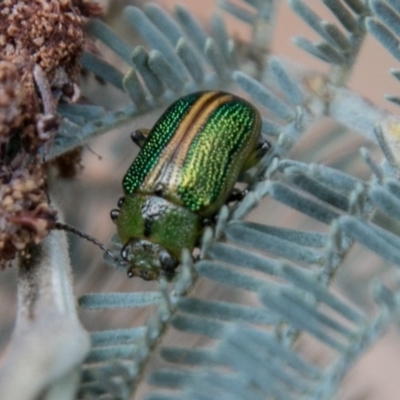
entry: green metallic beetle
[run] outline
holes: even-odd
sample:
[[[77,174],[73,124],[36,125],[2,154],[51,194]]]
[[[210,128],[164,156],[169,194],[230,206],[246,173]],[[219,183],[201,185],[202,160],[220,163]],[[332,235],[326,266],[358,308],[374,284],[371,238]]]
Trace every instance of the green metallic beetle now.
[[[129,264],[128,277],[138,276],[146,280],[158,279],[161,274],[171,275],[180,261],[182,249],[186,248],[192,251],[196,245],[206,224],[210,222],[224,203],[234,200],[237,193],[234,188],[240,173],[254,166],[270,147],[269,143],[261,139],[261,118],[258,110],[245,100],[228,93],[216,91],[205,91],[188,95],[174,102],[158,120],[151,131],[143,129],[132,133],[132,140],[138,144],[141,150],[127,172],[123,180],[124,197],[118,202],[119,209],[111,210],[111,218],[116,223],[119,237],[123,246],[120,256]]]

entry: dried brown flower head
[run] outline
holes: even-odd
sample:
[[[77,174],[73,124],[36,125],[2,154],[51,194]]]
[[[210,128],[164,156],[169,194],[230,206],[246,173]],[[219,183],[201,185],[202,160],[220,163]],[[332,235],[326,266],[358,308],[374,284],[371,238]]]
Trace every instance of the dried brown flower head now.
[[[0,177],[2,181],[0,188],[0,266],[2,270],[15,256],[17,252],[25,256],[29,255],[27,251],[32,244],[38,244],[48,233],[50,229],[54,228],[56,217],[55,211],[51,209],[48,200],[45,189],[45,179],[43,169],[38,165],[32,165],[24,169],[19,169],[12,171],[5,167],[0,172]]]
[[[0,0],[0,267],[3,268],[17,253],[27,256],[31,246],[39,243],[55,226],[56,214],[49,203],[46,188],[45,156],[52,143],[53,137],[59,125],[59,121],[55,111],[59,99],[75,100],[78,92],[76,83],[80,72],[79,60],[85,43],[83,26],[86,16],[95,15],[100,12],[100,7],[85,0]]]
[[[78,78],[80,68],[79,59],[83,51],[84,37],[82,26],[84,19],[81,15],[78,7],[70,0],[5,0],[0,3],[0,61],[4,62],[0,71],[0,82],[2,94],[0,101],[1,111],[3,115],[0,119],[0,125],[5,120],[0,127],[0,142],[4,142],[5,136],[9,135],[13,128],[18,131],[20,146],[27,152],[34,153],[47,140],[51,141],[51,136],[43,133],[43,126],[48,126],[49,114],[55,116],[55,109],[58,98],[53,98],[53,89],[58,88],[73,87]],[[74,97],[74,91],[70,91],[69,96]],[[56,128],[54,120],[51,129]],[[19,116],[15,117],[17,107]]]
[[[82,17],[79,11],[70,0],[4,0],[0,6],[0,44],[3,48],[2,57],[14,63],[28,68],[34,64],[40,65],[50,82],[53,77],[57,68],[62,67],[72,79],[76,78],[79,71],[78,61],[83,49],[84,35],[82,29]]]
[[[90,0],[73,0],[72,2],[74,6],[78,8],[82,16],[87,17],[99,17],[103,14],[103,10],[101,6],[97,3],[93,2]]]
[[[19,127],[22,121],[21,110],[22,96],[21,83],[19,80],[19,74],[15,65],[9,62],[0,62],[0,146],[3,147],[2,145],[7,141],[13,129]]]

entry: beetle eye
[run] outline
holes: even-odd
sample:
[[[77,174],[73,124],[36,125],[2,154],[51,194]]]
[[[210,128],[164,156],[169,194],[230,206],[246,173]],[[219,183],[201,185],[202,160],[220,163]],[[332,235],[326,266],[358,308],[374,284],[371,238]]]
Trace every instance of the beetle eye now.
[[[166,251],[162,251],[159,256],[159,259],[163,269],[166,270],[173,270],[176,266],[177,264],[174,258]]]
[[[124,202],[125,198],[126,197],[121,196],[123,197],[120,197],[117,204],[119,208],[121,208]]]

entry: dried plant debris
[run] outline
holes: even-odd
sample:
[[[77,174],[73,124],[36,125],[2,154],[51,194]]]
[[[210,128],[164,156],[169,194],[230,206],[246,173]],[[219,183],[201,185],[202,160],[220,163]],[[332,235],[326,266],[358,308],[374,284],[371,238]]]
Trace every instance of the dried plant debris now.
[[[81,15],[88,18],[93,17],[99,17],[103,15],[103,10],[100,4],[93,2],[89,0],[72,0],[72,4],[79,9]]]
[[[17,68],[13,63],[2,61],[4,62],[0,62],[0,142],[0,148],[4,147],[10,139],[14,130],[21,126],[23,121],[22,110],[22,103],[23,101],[21,85]]]
[[[56,213],[50,206],[46,189],[46,156],[60,122],[55,110],[59,101],[74,102],[79,97],[78,82],[80,70],[79,60],[85,45],[85,35],[83,27],[87,17],[100,14],[100,6],[85,0],[2,0],[0,4],[0,254],[0,268],[4,268],[17,254],[27,255],[29,247],[39,243],[55,225]]]
[[[78,61],[81,53],[84,40],[84,35],[82,29],[82,17],[78,9],[74,7],[71,1],[58,1],[32,0],[28,1],[12,0],[5,0],[0,7],[2,17],[0,25],[0,43],[2,47],[2,58],[11,61],[25,69],[32,69],[32,64],[38,64],[43,69],[50,82],[58,68],[63,68],[72,79],[76,78],[79,71]]]
[[[65,153],[64,153],[62,157],[58,157],[50,163],[55,166],[58,172],[58,177],[65,179],[70,179],[75,177],[79,171],[81,171],[84,167],[82,163],[82,159],[83,147],[77,147]]]
[[[48,202],[44,172],[42,167],[32,164],[25,169],[19,168],[13,171],[4,166],[0,174],[0,178],[2,182],[0,189],[1,206],[0,217],[0,225],[1,229],[0,234],[0,267],[3,268],[15,257],[16,251],[25,257],[29,257],[29,247],[40,242],[49,232],[55,225],[56,216]]]

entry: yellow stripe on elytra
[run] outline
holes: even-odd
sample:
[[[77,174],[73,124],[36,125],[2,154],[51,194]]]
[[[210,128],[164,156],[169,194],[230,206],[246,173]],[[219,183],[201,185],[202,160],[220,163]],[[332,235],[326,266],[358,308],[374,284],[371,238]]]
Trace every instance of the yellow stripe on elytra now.
[[[169,162],[166,170],[162,177],[161,183],[165,183],[169,190],[168,193],[165,193],[166,197],[170,195],[176,199],[174,200],[179,202],[178,187],[181,183],[181,177],[183,165],[187,157],[190,146],[198,133],[213,111],[222,104],[232,99],[231,95],[221,95],[221,93],[217,93],[217,96],[208,98],[208,102],[202,104],[202,107],[198,109],[199,111],[196,116],[192,120],[190,124],[185,127],[185,132],[181,135],[182,139]]]
[[[171,189],[171,184],[175,187],[178,183],[170,179],[172,174],[175,178],[177,173],[180,169],[182,164],[175,164],[175,159],[176,154],[182,154],[183,162],[186,157],[186,152],[189,146],[181,152],[181,143],[188,138],[190,146],[192,139],[196,133],[196,130],[193,130],[191,125],[199,125],[196,123],[194,124],[199,116],[204,121],[202,117],[204,112],[202,109],[209,100],[218,95],[216,99],[218,101],[220,97],[220,92],[213,92],[207,92],[198,99],[192,106],[188,114],[181,121],[175,133],[167,145],[163,150],[156,165],[154,166],[151,174],[148,174],[142,185],[144,187],[155,187],[159,183],[167,182],[167,186]],[[191,131],[191,135],[187,135],[189,129]],[[206,113],[207,114],[212,111],[212,109]],[[214,104],[213,100],[210,104]],[[207,111],[211,108],[207,107]]]
[[[201,128],[205,123],[209,117],[217,108],[223,104],[228,102],[232,99],[232,95],[228,94],[223,94],[225,95],[220,95],[211,101],[201,113],[198,117],[190,127],[187,133],[180,144],[179,151],[175,154],[171,164],[174,167],[172,179],[175,178],[172,182],[176,182],[176,187],[173,188],[176,192],[180,175],[182,172],[183,163],[185,162],[190,146]]]
[[[207,92],[196,101],[192,106],[189,112],[181,121],[175,133],[163,150],[158,160],[157,164],[153,166],[152,173],[147,175],[141,187],[154,188],[159,181],[163,174],[163,169],[168,166],[168,164],[181,140],[190,124],[195,118],[199,111],[210,98],[215,95],[216,92]]]

